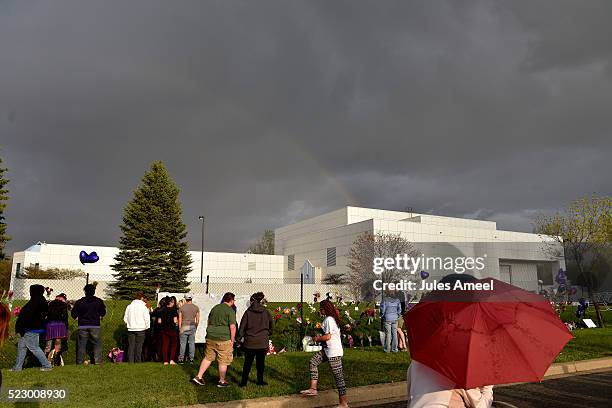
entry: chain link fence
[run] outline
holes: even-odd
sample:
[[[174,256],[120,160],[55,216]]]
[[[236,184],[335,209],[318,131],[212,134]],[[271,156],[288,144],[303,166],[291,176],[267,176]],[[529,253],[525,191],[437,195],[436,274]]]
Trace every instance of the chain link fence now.
[[[352,300],[347,287],[343,285],[333,285],[317,283],[301,283],[300,278],[256,278],[205,276],[200,282],[200,278],[188,278],[189,284],[189,292],[194,293],[207,293],[222,294],[226,292],[231,292],[237,295],[250,295],[256,292],[263,292],[269,302],[313,302],[316,294],[319,299],[324,299],[328,293],[335,299],[341,298],[347,300]],[[29,286],[39,284],[48,289],[47,297],[52,299],[58,294],[63,293],[67,295],[68,300],[76,300],[84,296],[83,289],[87,283],[95,283],[97,287],[96,296],[106,300],[112,297],[112,289],[110,285],[115,279],[113,275],[88,275],[82,278],[64,279],[26,279],[13,277],[11,284],[14,299],[19,300],[29,299]],[[163,284],[159,290],[164,291]]]

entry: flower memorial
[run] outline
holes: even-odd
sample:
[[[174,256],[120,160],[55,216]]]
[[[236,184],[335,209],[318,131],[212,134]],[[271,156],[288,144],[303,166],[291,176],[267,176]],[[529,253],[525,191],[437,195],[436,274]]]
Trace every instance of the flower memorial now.
[[[295,304],[294,306],[274,304],[269,304],[265,306],[272,314],[274,321],[274,326],[271,340],[276,350],[284,349],[289,352],[301,350],[305,348],[302,340],[322,334],[321,327],[323,319],[318,310],[318,303]],[[349,302],[343,302],[341,296],[336,294],[334,303],[340,314],[343,346],[350,348],[357,347],[366,347],[376,345],[372,339],[379,340],[380,321],[376,315],[375,305],[371,303]],[[314,293],[314,299],[320,299],[320,293]]]

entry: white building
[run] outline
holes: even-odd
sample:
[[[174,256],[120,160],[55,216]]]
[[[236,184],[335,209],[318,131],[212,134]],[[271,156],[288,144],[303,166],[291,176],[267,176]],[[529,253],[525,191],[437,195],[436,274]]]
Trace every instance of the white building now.
[[[494,277],[532,291],[538,290],[538,275],[545,285],[552,284],[553,272],[565,267],[564,259],[551,259],[550,252],[543,243],[543,237],[537,234],[498,230],[495,222],[354,207],[346,207],[275,230],[275,253],[285,257],[285,278],[300,277],[300,268],[307,260],[315,267],[315,281],[331,273],[346,273],[349,250],[359,235],[368,232],[373,233],[398,234],[414,244],[416,250],[428,256],[486,256],[486,267],[480,277]],[[432,277],[441,277],[442,271],[430,270]]]
[[[291,283],[299,282],[302,267],[309,275],[305,282],[317,283],[328,274],[347,272],[348,252],[359,235],[366,232],[399,234],[415,245],[416,249],[428,256],[481,256],[486,254],[487,263],[481,277],[494,277],[533,291],[538,290],[538,279],[543,280],[545,285],[552,284],[553,272],[565,267],[564,259],[551,259],[542,242],[543,238],[536,234],[498,230],[495,222],[354,207],[346,207],[275,230],[275,255],[261,255],[242,253],[204,252],[204,280],[208,274],[212,278],[236,279],[236,283],[243,283],[249,279],[267,278],[271,281]],[[24,267],[31,266],[50,268],[80,269],[90,274],[90,279],[101,281],[113,280],[114,271],[110,268],[119,249],[112,247],[39,243],[13,255],[12,277],[18,275]],[[200,278],[200,251],[191,251],[192,270],[187,279],[196,283]],[[78,254],[83,250],[87,252],[96,251],[100,260],[94,264],[81,265]],[[431,277],[440,277],[442,272],[430,269]]]
[[[49,244],[40,242],[23,251],[14,253],[12,263],[12,277],[19,275],[23,268],[30,266],[37,266],[43,269],[51,268],[72,269],[79,269],[89,274],[91,279],[101,281],[107,281],[112,280],[115,273],[110,266],[115,263],[114,258],[119,251],[116,247],[77,245]],[[262,255],[245,253],[205,252],[204,257],[203,279],[205,280],[207,275],[211,277],[233,278],[238,280],[252,278],[282,279],[284,275],[284,257],[275,255]],[[201,272],[201,251],[189,251],[192,259],[191,272],[187,277],[189,281],[199,281]],[[79,253],[84,250],[88,253],[95,251],[99,257],[99,261],[95,263],[82,265],[79,259]]]

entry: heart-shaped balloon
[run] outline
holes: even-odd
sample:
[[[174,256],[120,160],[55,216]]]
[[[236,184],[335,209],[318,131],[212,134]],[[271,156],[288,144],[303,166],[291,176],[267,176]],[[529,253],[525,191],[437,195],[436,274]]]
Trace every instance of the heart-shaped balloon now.
[[[421,271],[420,273],[420,277],[423,279],[427,279],[428,278],[430,274],[426,271]]]
[[[82,264],[90,263],[94,263],[98,261],[100,259],[99,258],[96,252],[94,251],[89,254],[86,253],[88,252],[82,251],[79,254],[79,259]]]

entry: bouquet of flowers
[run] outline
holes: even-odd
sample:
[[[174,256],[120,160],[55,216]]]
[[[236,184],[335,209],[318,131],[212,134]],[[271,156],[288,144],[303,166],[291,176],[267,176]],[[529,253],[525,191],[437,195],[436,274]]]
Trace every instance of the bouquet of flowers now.
[[[111,361],[115,363],[119,363],[123,362],[124,354],[124,352],[120,349],[118,347],[114,347],[109,351],[108,356]]]

